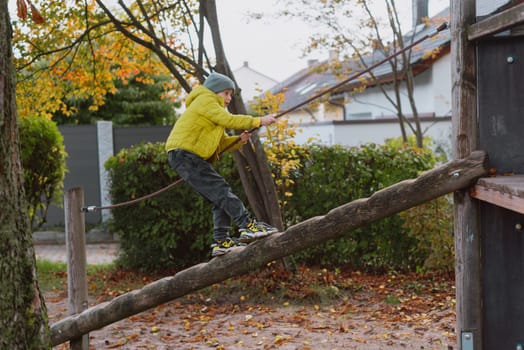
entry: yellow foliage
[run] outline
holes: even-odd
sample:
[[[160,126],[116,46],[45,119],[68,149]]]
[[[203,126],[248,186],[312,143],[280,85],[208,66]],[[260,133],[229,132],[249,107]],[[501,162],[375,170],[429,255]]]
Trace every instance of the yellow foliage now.
[[[437,58],[441,51],[441,49],[440,48],[436,48],[432,50],[429,50],[425,51],[422,58],[423,60],[430,59],[435,59]]]
[[[294,183],[291,176],[293,172],[299,170],[302,166],[299,154],[296,150],[298,147],[294,141],[297,131],[297,126],[290,121],[286,116],[280,116],[276,123],[266,128],[265,141],[264,141],[266,156],[274,172],[272,175],[279,194],[279,200],[281,207],[285,207],[287,200],[294,195],[290,188]],[[257,115],[268,114],[278,114],[281,105],[284,101],[284,93],[274,95],[267,91],[262,97],[255,97],[255,103],[250,106]]]
[[[23,23],[14,23],[14,41],[15,63],[18,73],[18,80],[16,88],[19,117],[31,115],[39,115],[49,118],[58,111],[67,116],[75,112],[75,108],[65,104],[66,100],[79,100],[90,101],[89,110],[96,110],[104,103],[106,94],[117,92],[113,81],[119,79],[125,84],[142,72],[145,76],[152,75],[170,74],[164,65],[147,49],[127,39],[121,34],[106,27],[101,26],[90,32],[91,41],[75,43],[78,37],[85,35],[86,19],[79,10],[68,8],[66,2],[48,2],[46,6],[42,6],[46,22],[39,26]],[[95,2],[88,2],[88,11],[95,17]],[[146,84],[153,83],[152,79],[144,78],[140,81]],[[52,52],[42,57],[42,52]],[[89,18],[94,24],[95,18]]]

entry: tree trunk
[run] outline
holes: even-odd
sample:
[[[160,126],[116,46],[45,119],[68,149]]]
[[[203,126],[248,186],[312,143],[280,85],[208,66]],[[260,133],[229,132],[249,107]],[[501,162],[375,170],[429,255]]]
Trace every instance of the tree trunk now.
[[[71,316],[57,322],[51,327],[52,343],[56,345],[143,311],[231,277],[243,274],[258,268],[272,261],[329,240],[341,237],[349,230],[368,224],[373,221],[386,217],[454,191],[470,186],[475,179],[487,173],[485,152],[474,152],[468,159],[456,160],[424,173],[416,179],[403,181],[374,193],[371,197],[354,201],[333,209],[323,216],[314,217],[288,228],[285,232],[275,234],[244,247],[237,247],[226,255],[181,271],[173,276],[163,278],[140,289],[122,295],[109,302],[98,305],[78,315]]]
[[[254,133],[251,144],[244,145],[242,153],[235,152],[235,157],[241,180],[251,208],[258,219],[268,222],[276,227],[281,231],[284,227],[276,190],[263,147],[258,137],[257,133]],[[219,72],[231,77],[234,81],[234,76],[226,58],[221,39],[215,1],[213,0],[202,0],[205,6],[201,6],[210,28],[217,62],[215,69]],[[230,108],[233,113],[246,114],[246,110],[242,98],[236,93],[231,103]]]
[[[15,85],[14,70],[12,65],[11,32],[7,0],[0,0],[0,245],[1,249],[0,260],[0,348],[13,350],[32,349],[47,349],[51,347],[45,306],[38,287],[36,275],[36,264],[32,242],[32,235],[23,186],[23,172],[21,167],[15,98]]]

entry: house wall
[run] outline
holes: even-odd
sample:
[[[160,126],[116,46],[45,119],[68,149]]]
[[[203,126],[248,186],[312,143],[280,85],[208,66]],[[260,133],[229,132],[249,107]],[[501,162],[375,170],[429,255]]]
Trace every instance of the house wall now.
[[[319,115],[319,111],[317,110],[312,111],[314,116],[314,117],[309,113],[302,109],[297,111],[289,113],[285,117],[289,118],[293,123],[299,123],[297,124],[308,123],[313,123],[317,121],[323,121],[324,116],[320,117]]]
[[[432,65],[432,94],[430,98],[433,102],[433,110],[436,116],[451,116],[451,95],[452,85],[451,81],[452,77],[451,70],[451,55],[447,54]]]
[[[476,0],[476,12],[477,16],[485,16],[491,13],[498,8],[510,2],[510,0]]]
[[[383,144],[387,139],[401,136],[400,128],[397,120],[393,119],[385,120],[349,121],[328,122],[309,124],[303,124],[298,127],[299,131],[294,140],[299,144],[304,144],[314,140],[318,143],[328,145],[332,145],[337,144],[347,146],[358,146],[367,143],[372,143]],[[421,124],[425,136],[430,136],[433,140],[435,144],[443,149],[450,158],[451,156],[451,117],[427,118]]]
[[[437,116],[449,115],[450,110],[451,92],[450,55],[448,54],[443,57],[432,64],[430,68],[415,77],[415,87],[414,96],[419,114],[433,114]],[[359,119],[376,119],[393,116],[397,113],[391,104],[385,97],[379,87],[372,87],[367,89],[362,93],[355,95],[347,94],[348,103],[346,105],[346,120]],[[413,114],[405,88],[401,89],[401,101],[403,108],[404,114],[408,115]],[[390,97],[394,98],[392,85],[389,84],[384,87]]]
[[[289,118],[293,123],[301,124],[308,123],[322,122],[327,121],[338,121],[343,120],[343,107],[329,103],[322,103],[317,105],[313,108],[308,108],[307,111],[303,109],[286,114],[285,117]]]

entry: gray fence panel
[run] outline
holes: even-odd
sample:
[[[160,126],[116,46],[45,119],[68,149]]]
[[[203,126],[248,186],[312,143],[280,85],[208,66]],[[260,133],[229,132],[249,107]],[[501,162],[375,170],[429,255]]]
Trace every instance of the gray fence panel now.
[[[66,125],[58,127],[64,138],[65,149],[69,155],[66,162],[67,172],[64,181],[64,190],[76,187],[83,187],[85,195],[85,206],[93,205],[97,206],[101,205],[100,192],[100,185],[98,157],[97,125]],[[124,148],[128,148],[134,145],[147,142],[164,142],[173,126],[149,126],[147,127],[113,127],[113,138],[115,154]],[[64,211],[62,207],[51,206],[48,213],[46,227],[59,226],[64,226]],[[101,216],[99,212],[85,214],[86,223],[96,225],[101,223]]]
[[[114,147],[114,151],[116,155],[121,149],[130,147],[144,142],[165,142],[173,126],[150,126],[146,127],[113,127]]]
[[[100,190],[98,166],[97,133],[96,125],[77,125],[73,126],[59,126],[59,131],[63,134],[65,147],[68,156],[66,161],[67,171],[64,181],[64,192],[75,187],[81,187],[84,189],[86,205],[99,205]],[[47,226],[64,226],[64,212],[63,207],[52,206],[48,211]],[[86,223],[93,223],[95,224],[100,222],[100,213],[91,213],[86,215]]]

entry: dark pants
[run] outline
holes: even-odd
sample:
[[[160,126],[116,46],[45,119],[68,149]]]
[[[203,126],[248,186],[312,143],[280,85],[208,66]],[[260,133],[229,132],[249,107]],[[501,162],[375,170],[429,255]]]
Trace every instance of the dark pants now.
[[[207,200],[213,204],[213,239],[217,241],[222,241],[228,237],[232,219],[238,227],[245,227],[249,222],[251,218],[249,213],[240,199],[232,192],[231,187],[225,179],[215,170],[211,164],[194,154],[183,150],[178,149],[168,152],[168,158],[169,164],[178,174],[188,184],[204,197]]]

